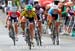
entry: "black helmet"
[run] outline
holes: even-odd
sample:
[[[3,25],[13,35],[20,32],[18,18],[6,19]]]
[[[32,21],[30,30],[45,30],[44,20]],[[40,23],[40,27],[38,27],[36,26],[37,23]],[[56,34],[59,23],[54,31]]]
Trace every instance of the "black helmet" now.
[[[37,4],[36,6],[35,4],[35,9],[38,10],[41,8],[39,4]]]

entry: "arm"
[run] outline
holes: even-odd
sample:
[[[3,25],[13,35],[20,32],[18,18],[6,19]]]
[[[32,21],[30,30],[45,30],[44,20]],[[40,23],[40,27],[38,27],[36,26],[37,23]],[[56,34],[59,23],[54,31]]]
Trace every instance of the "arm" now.
[[[32,12],[34,13],[34,21],[38,21],[37,14],[36,16],[36,12]]]
[[[9,15],[7,15],[6,18],[6,25],[9,19]]]
[[[21,20],[24,15],[24,10],[21,14],[20,12],[19,21],[20,23],[21,21]]]
[[[58,11],[60,19],[62,19],[62,12],[60,8],[59,11]]]

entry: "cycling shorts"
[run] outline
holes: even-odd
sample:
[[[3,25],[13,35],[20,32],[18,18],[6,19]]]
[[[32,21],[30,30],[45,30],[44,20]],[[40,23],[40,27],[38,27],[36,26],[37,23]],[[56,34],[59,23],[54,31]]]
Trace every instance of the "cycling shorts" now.
[[[12,21],[17,22],[18,22],[18,21],[17,17],[10,17],[9,21],[10,19],[11,23]]]
[[[58,14],[52,14],[52,16],[53,20],[57,20],[58,18]]]
[[[37,19],[40,20],[40,17],[38,13],[37,15]]]
[[[30,18],[31,17],[26,17],[29,21],[30,23],[34,22],[34,17]]]

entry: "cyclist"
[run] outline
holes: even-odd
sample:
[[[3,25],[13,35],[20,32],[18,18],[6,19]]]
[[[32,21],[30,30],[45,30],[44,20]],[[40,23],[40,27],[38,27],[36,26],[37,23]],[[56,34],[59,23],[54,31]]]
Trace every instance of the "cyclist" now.
[[[36,16],[37,17],[35,12],[33,10],[33,6],[29,4],[25,7],[25,9],[26,10],[22,11],[20,18],[21,23],[21,27],[23,31],[24,32],[25,28],[25,24],[27,20],[28,19],[30,23],[29,29],[30,31],[31,42],[33,43],[34,33],[34,23],[33,25],[35,18],[36,20]],[[24,33],[24,34],[25,34],[26,33]]]
[[[37,4],[33,7],[35,7],[35,11],[37,16],[38,23],[39,31],[41,32],[39,32],[41,36],[42,34],[42,28],[43,16],[44,11],[39,4],[40,3],[35,3]]]
[[[50,27],[52,22],[54,21],[55,23],[54,27],[55,25],[58,33],[59,32],[59,28],[58,30],[59,26],[60,15],[59,12],[58,7],[59,6],[55,5],[51,7],[48,12],[48,16],[47,19],[49,27]]]
[[[15,27],[16,37],[16,42],[18,39],[18,17],[20,16],[20,12],[16,9],[19,9],[15,6],[13,6],[9,9],[11,10],[9,11],[7,16],[6,19],[6,24],[9,31],[12,23],[12,20],[14,20],[14,27],[15,25],[14,29]]]

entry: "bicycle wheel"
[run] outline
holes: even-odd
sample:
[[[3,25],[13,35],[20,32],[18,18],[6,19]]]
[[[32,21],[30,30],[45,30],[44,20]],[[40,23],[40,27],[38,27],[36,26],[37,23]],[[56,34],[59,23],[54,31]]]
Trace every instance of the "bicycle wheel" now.
[[[53,45],[55,45],[55,30],[54,21],[52,24],[52,37]]]
[[[10,36],[13,41],[15,47],[16,42],[15,44],[15,34],[13,26],[11,26],[9,36],[10,34]]]
[[[38,35],[38,31],[39,30],[35,31],[35,37],[37,45],[39,45],[39,39]]]
[[[31,50],[31,46],[30,35],[28,35],[28,45],[30,50]]]
[[[53,45],[55,45],[55,32],[54,34],[55,30],[53,30],[53,39],[52,37],[53,41]]]
[[[56,40],[58,46],[59,44],[59,35],[57,31]]]
[[[27,35],[26,36],[26,40],[28,44],[30,51],[31,49],[31,42],[30,38],[29,29],[26,30]]]
[[[42,46],[41,37],[39,33],[38,32],[39,37],[39,41],[41,47]]]
[[[35,38],[38,46],[39,44],[41,46],[42,45],[41,40],[41,38],[38,27],[36,27],[35,36]]]

